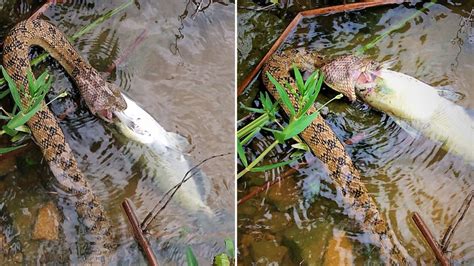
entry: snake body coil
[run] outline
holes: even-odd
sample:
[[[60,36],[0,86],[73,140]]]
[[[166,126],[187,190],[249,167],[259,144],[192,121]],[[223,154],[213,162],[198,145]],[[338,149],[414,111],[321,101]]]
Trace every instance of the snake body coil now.
[[[28,88],[27,72],[31,71],[29,57],[29,51],[31,46],[40,46],[48,52],[62,65],[78,86],[82,96],[93,113],[110,117],[109,112],[126,108],[122,98],[117,98],[118,89],[104,80],[97,71],[84,61],[76,50],[69,42],[62,32],[53,25],[43,20],[22,21],[14,27],[7,36],[4,42],[3,55],[3,65],[7,72],[17,84],[17,88]],[[35,141],[40,148],[44,157],[56,179],[60,187],[74,203],[77,213],[90,234],[96,238],[92,241],[94,254],[102,253],[114,247],[110,225],[103,208],[94,194],[82,172],[78,168],[77,163],[53,113],[44,105],[27,123],[30,128]],[[31,96],[28,89],[21,89],[20,94],[23,105],[27,105]]]
[[[342,196],[343,202],[349,211],[349,215],[357,220],[364,231],[370,234],[374,243],[380,246],[382,255],[392,263],[403,264],[407,263],[408,255],[404,248],[400,246],[393,233],[378,210],[376,204],[370,196],[361,179],[358,171],[354,166],[351,159],[346,152],[343,145],[321,116],[317,117],[300,135],[306,142],[312,151],[323,163],[327,168],[330,177],[337,191],[338,195]],[[265,74],[267,71],[281,84],[288,83],[295,88],[295,81],[290,75],[294,63],[300,70],[312,72],[329,62],[319,53],[293,49],[274,54],[263,67],[263,82],[268,91],[278,100],[280,99],[278,92]],[[300,108],[292,92],[286,91],[296,111]],[[317,110],[313,106],[307,113],[312,113]],[[283,105],[285,112],[289,115],[289,110]]]

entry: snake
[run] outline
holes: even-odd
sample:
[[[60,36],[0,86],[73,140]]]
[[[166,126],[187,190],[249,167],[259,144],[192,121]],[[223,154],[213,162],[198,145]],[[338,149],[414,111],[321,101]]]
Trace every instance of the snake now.
[[[349,216],[354,218],[364,232],[368,233],[373,243],[380,247],[382,259],[392,264],[410,264],[410,258],[406,250],[400,243],[380,212],[375,202],[369,194],[361,178],[360,174],[354,165],[344,146],[331,128],[319,114],[306,129],[300,133],[301,138],[307,143],[311,150],[325,166],[336,190],[337,195],[343,198],[343,205],[348,211]],[[339,61],[330,60],[318,51],[299,49],[288,49],[273,54],[265,63],[262,70],[264,74],[262,76],[264,86],[276,100],[281,101],[279,93],[266,74],[271,74],[279,84],[288,84],[295,89],[295,80],[292,76],[294,66],[303,71],[311,73],[320,68],[325,77],[325,82],[336,88],[351,99],[352,91],[350,90],[351,82],[346,79],[350,76],[343,69],[333,66]],[[285,89],[296,112],[300,107],[295,95],[286,86]],[[365,67],[363,71],[378,67],[374,65],[366,65],[362,59],[354,62],[353,67]],[[315,113],[317,109],[313,106],[308,110],[308,114]],[[281,105],[288,116],[290,112],[287,106]],[[348,58],[338,58],[340,62]]]
[[[81,56],[68,40],[66,36],[54,25],[42,19],[33,19],[20,22],[12,28],[4,40],[3,53],[3,66],[8,74],[19,88],[22,105],[27,107],[32,96],[29,91],[27,73],[31,71],[29,53],[31,47],[38,46],[47,51],[66,71],[77,86],[85,103],[91,112],[107,121],[111,120],[113,112],[122,110],[126,108],[125,100],[121,97],[119,88],[108,82],[85,60]],[[66,195],[73,205],[82,223],[93,239],[88,239],[91,244],[89,253],[101,256],[116,247],[110,222],[100,201],[93,191],[88,181],[79,168],[71,149],[68,144],[55,116],[43,101],[39,111],[28,120],[27,125],[30,128],[34,142],[40,147],[44,159],[55,178],[58,191]]]

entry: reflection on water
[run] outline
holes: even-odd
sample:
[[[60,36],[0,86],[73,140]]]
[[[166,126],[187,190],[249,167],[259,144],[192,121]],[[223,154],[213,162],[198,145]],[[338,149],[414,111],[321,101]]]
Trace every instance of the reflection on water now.
[[[188,5],[184,2],[154,1],[135,1],[131,6],[77,40],[74,45],[89,62],[100,71],[104,71],[121,56],[128,53],[110,78],[159,121],[166,130],[179,133],[191,141],[189,158],[195,163],[214,155],[233,151],[234,89],[234,5],[213,4],[190,17],[195,4]],[[111,218],[119,247],[111,256],[112,261],[124,264],[145,263],[131,234],[128,223],[120,205],[124,197],[129,197],[135,205],[138,217],[142,220],[164,193],[155,182],[154,162],[144,161],[145,148],[127,141],[112,127],[106,125],[89,114],[67,76],[52,60],[48,60],[48,68],[55,80],[50,98],[66,90],[70,96],[55,101],[50,108],[63,119],[61,125],[80,165]],[[48,183],[51,176],[38,151],[34,148],[18,157],[13,157],[9,165],[4,160],[2,166],[8,174],[0,178],[1,217],[11,219],[14,228],[1,226],[2,232],[8,231],[21,245],[23,263],[54,262],[58,263],[77,262],[87,246],[81,245],[83,241],[77,231],[78,223],[76,213],[66,200],[57,197]],[[191,247],[200,262],[207,265],[217,253],[225,251],[224,240],[234,236],[234,188],[233,184],[234,162],[232,155],[208,162],[201,168],[207,178],[198,182],[207,182],[206,202],[216,213],[211,217],[200,214],[172,202],[151,226],[150,235],[151,243],[160,262],[181,264],[187,247]],[[70,36],[109,10],[123,3],[123,1],[73,1],[52,6],[44,16]],[[32,241],[29,237],[38,209],[50,200],[57,203],[64,219],[60,227],[61,241]],[[23,1],[6,1],[0,1],[2,8],[0,36],[4,36],[11,27],[37,7]],[[129,49],[141,34],[143,39],[133,50]],[[21,8],[13,4],[21,2]],[[14,263],[15,257],[8,262]]]
[[[421,136],[413,137],[402,129],[388,116],[374,111],[360,103],[350,105],[343,100],[329,105],[330,112],[325,118],[342,141],[357,136],[358,141],[351,145],[347,145],[347,149],[381,212],[411,256],[421,263],[432,265],[435,261],[431,251],[411,220],[411,212],[419,212],[437,240],[441,238],[453,219],[466,196],[473,190],[474,166],[466,163],[461,159],[442,150],[441,145]],[[285,265],[315,262],[346,261],[379,263],[377,249],[369,245],[369,240],[333,201],[338,201],[320,161],[301,170],[295,175],[275,185],[266,192],[239,206],[238,232],[239,248],[243,263],[277,261]],[[367,56],[377,60],[398,59],[394,70],[405,73],[435,86],[441,86],[457,93],[456,103],[468,109],[474,108],[474,95],[471,89],[474,57],[473,45],[469,41],[469,28],[460,28],[473,8],[472,3],[435,5],[380,42],[374,49],[367,51]],[[325,54],[334,55],[349,53],[369,42],[377,35],[423,6],[419,4],[346,13],[304,19],[285,47],[308,47],[312,49],[323,50]],[[457,263],[473,264],[474,260],[473,229],[474,218],[472,206],[452,238],[449,255]],[[238,186],[239,199],[267,180],[275,179],[281,170],[261,175],[248,175]],[[252,143],[252,154],[258,154],[262,148],[253,149],[253,147],[267,147],[268,137],[258,136]],[[248,91],[239,101],[250,103],[255,92]],[[326,90],[319,101],[324,102],[335,94]],[[268,254],[258,250],[267,247]],[[474,146],[474,135],[472,142],[465,145]],[[312,156],[308,154],[307,159],[312,161]]]

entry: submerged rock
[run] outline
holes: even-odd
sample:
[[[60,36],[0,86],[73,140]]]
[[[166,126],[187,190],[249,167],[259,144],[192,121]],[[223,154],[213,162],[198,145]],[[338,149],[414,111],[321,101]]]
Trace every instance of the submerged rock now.
[[[16,170],[16,157],[8,157],[6,158],[0,159],[0,176],[4,176],[13,171]]]
[[[32,238],[35,240],[57,240],[59,236],[59,213],[57,208],[54,203],[50,201],[46,204],[39,210],[38,214],[34,228]]]
[[[253,261],[256,262],[256,265],[267,265],[271,263],[275,264],[276,263],[281,265],[286,255],[287,257],[288,250],[286,247],[278,245],[277,241],[267,240],[262,240],[260,241],[254,242],[250,244],[250,251]]]
[[[283,239],[283,243],[289,248],[293,259],[294,257],[294,262],[298,261],[299,262],[303,261],[307,265],[319,265],[324,255],[326,249],[328,238],[330,234],[329,226],[325,224],[322,224],[310,230],[299,228],[296,224],[284,231]]]
[[[350,265],[354,264],[354,258],[352,252],[352,245],[350,241],[347,237],[345,231],[334,230],[333,234],[333,238],[329,241],[326,253],[324,257],[324,265]]]
[[[267,199],[269,203],[273,204],[280,212],[284,212],[292,207],[297,204],[300,197],[300,189],[296,183],[292,178],[287,178],[278,183],[273,185],[269,190],[267,195]]]

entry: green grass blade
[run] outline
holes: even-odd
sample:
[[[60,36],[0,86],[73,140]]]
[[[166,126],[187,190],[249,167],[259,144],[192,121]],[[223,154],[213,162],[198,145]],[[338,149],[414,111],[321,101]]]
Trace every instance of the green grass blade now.
[[[257,133],[259,133],[262,128],[260,127],[258,127],[254,129],[251,133],[244,137],[246,138],[242,139],[241,143],[242,145],[246,145]]]
[[[282,86],[282,85],[278,83],[272,75],[268,72],[266,74],[269,79],[271,82],[275,87],[283,103],[288,109],[292,117],[293,116],[295,115],[295,110],[292,104],[286,91]]]
[[[297,86],[299,91],[300,91],[301,95],[304,95],[305,91],[305,88],[303,78],[300,71],[299,70],[296,66],[297,65],[293,65],[294,73]]]
[[[225,253],[220,253],[222,254],[219,254],[214,257],[214,261],[213,266],[230,266],[230,261],[228,257]]]
[[[7,82],[10,92],[15,103],[15,104],[19,106],[20,110],[24,111],[23,110],[23,107],[20,96],[19,92],[15,83],[11,78],[6,71],[3,66],[1,68],[4,78]]]
[[[226,250],[227,255],[232,258],[235,258],[235,249],[233,240],[231,238],[227,238],[223,241],[225,242]]]
[[[28,82],[29,92],[31,96],[35,95],[37,88],[36,84],[36,80],[35,80],[31,71],[32,70],[28,70],[27,72],[27,76]]]
[[[71,40],[74,40],[78,38],[92,29],[96,27],[103,22],[126,8],[134,2],[133,0],[130,0],[115,8],[107,12],[97,19],[91,23],[84,27],[78,32],[74,34],[71,38]]]
[[[242,144],[238,138],[237,141],[237,150],[239,158],[243,165],[246,167],[248,166],[248,162]]]
[[[24,144],[22,145],[11,147],[0,147],[0,154],[5,154],[12,151],[19,149],[27,145],[28,144]]]
[[[4,90],[6,91],[0,92],[0,100],[6,97],[10,92],[10,90],[8,89]]]
[[[190,266],[197,266],[199,265],[195,256],[191,248],[189,247],[186,248],[186,253],[187,265]]]
[[[315,113],[309,115],[305,115],[303,116],[299,119],[292,121],[283,131],[284,136],[284,140],[286,140],[292,138],[300,133],[310,125],[313,120],[317,117],[319,113],[315,111]]]
[[[5,130],[5,127],[11,130],[15,130],[18,127],[22,125],[26,124],[31,117],[38,111],[39,111],[42,106],[41,102],[33,106],[33,107],[29,112],[25,113],[21,112],[10,120],[4,127]]]

